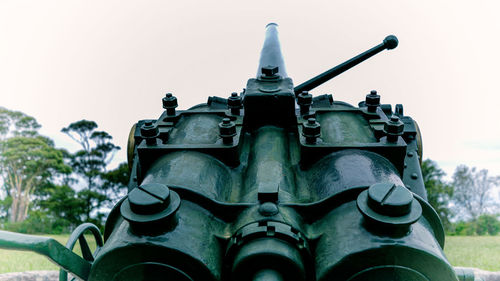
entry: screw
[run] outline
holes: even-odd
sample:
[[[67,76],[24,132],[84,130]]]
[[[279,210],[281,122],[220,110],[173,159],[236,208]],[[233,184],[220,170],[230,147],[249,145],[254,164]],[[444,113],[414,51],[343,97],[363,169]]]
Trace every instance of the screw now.
[[[297,102],[300,108],[300,114],[303,115],[308,114],[309,112],[310,107],[312,103],[312,95],[307,92],[309,91],[302,91],[297,97]]]
[[[147,145],[152,145],[156,144],[156,139],[159,135],[159,131],[157,125],[152,122],[154,121],[145,121],[143,125],[142,125],[140,129],[141,135],[146,141]]]
[[[379,183],[371,186],[368,190],[367,205],[374,211],[382,215],[394,217],[404,216],[410,212],[413,199],[413,195],[406,187],[389,183]]]
[[[219,122],[219,133],[223,140],[224,145],[225,144],[232,144],[233,142],[233,137],[236,136],[236,127],[235,123],[230,120],[229,118],[224,118],[220,124]]]
[[[239,94],[235,92],[234,91],[228,99],[228,107],[231,111],[231,114],[234,115],[240,115],[240,111],[242,107],[242,100],[241,96],[237,95]]]
[[[151,184],[146,184],[142,185],[137,188],[133,189],[128,195],[128,199],[130,203],[130,207],[133,212],[137,214],[144,215],[149,215],[158,213],[164,210],[169,206],[170,202],[170,191],[167,186],[162,184],[153,183]]]
[[[395,115],[392,115],[389,121],[387,121],[384,125],[384,131],[387,136],[387,141],[390,142],[397,142],[398,138],[398,137],[403,135],[404,127],[404,123],[400,121],[399,117]]]
[[[309,118],[307,122],[303,123],[303,127],[302,134],[306,139],[306,143],[311,144],[312,144],[316,143],[317,139],[320,135],[321,131],[321,127],[319,123],[318,122],[317,123],[315,118]]]
[[[170,93],[169,94],[168,92],[162,100],[164,110],[165,109],[168,116],[173,116],[177,113],[174,112],[176,111],[175,108],[178,107],[177,98]]]
[[[371,94],[366,95],[365,103],[367,107],[368,111],[373,113],[376,112],[377,107],[381,106],[380,105],[380,96],[378,95],[376,90],[373,90],[369,93]]]

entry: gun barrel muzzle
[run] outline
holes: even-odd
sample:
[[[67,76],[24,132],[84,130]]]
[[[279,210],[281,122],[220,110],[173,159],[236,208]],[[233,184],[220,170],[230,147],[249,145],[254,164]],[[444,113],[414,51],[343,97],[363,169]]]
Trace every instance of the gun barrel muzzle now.
[[[278,25],[275,23],[269,23],[266,27],[266,31],[264,44],[261,52],[258,70],[257,71],[257,79],[262,75],[262,68],[271,66],[274,67],[278,67],[278,70],[276,74],[282,77],[287,77],[287,75],[283,57],[277,29]]]

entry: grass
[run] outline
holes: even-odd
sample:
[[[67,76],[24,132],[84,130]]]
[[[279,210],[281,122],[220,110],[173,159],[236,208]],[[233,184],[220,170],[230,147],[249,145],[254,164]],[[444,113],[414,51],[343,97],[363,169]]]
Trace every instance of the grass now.
[[[490,271],[500,271],[500,236],[446,236],[445,253],[451,264],[455,266],[474,267]],[[0,273],[36,270],[57,270],[60,269],[43,256],[30,252],[16,251],[12,251],[0,249]],[[69,235],[48,235],[64,245],[68,239]],[[90,244],[91,248],[95,249],[95,243],[92,243],[94,239],[89,237],[87,240]],[[75,252],[79,253],[79,245],[77,243]]]
[[[33,252],[23,251],[16,251],[0,249],[0,273],[15,272],[29,271],[38,270],[58,270],[59,267],[52,263],[45,257],[41,255],[37,254]],[[70,235],[44,235],[55,239],[62,244],[65,245]],[[88,244],[93,252],[95,249],[95,243],[92,236],[88,236],[88,238],[86,234]],[[79,243],[77,242],[74,249],[77,254],[81,255]]]
[[[472,267],[478,268],[489,271],[500,271],[500,236],[447,236],[445,241],[445,253],[451,264],[455,266]]]

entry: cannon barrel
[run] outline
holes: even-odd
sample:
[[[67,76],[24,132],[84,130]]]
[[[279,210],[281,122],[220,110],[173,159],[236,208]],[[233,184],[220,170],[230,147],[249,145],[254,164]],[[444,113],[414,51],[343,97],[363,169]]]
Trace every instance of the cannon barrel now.
[[[260,57],[259,66],[257,72],[257,78],[263,74],[262,69],[270,66],[278,68],[276,73],[272,73],[278,75],[282,77],[287,77],[287,74],[283,57],[280,43],[278,35],[277,23],[269,23],[266,27],[265,39],[261,53]]]

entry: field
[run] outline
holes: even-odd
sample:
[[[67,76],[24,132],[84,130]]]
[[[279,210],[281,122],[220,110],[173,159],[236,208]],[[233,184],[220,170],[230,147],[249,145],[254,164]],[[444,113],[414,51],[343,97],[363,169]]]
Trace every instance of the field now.
[[[446,238],[445,252],[451,264],[455,266],[472,267],[476,267],[484,270],[493,271],[500,271],[500,236],[483,236],[479,237],[455,236]],[[36,270],[57,270],[58,268],[42,256],[29,252],[0,250],[0,273],[25,271]],[[63,244],[65,244],[69,235],[50,235]],[[79,248],[78,243],[75,247],[78,253]],[[86,240],[91,243],[92,239],[90,238]],[[90,247],[95,247],[95,244]]]
[[[58,270],[59,268],[43,256],[32,252],[6,250],[0,249],[0,273],[15,272],[38,270]],[[46,235],[55,239],[62,244],[65,245],[70,235]],[[95,243],[93,240],[92,236],[88,236],[87,240],[92,251],[96,250],[95,249]],[[77,242],[74,248],[76,253],[80,254],[79,242]]]

